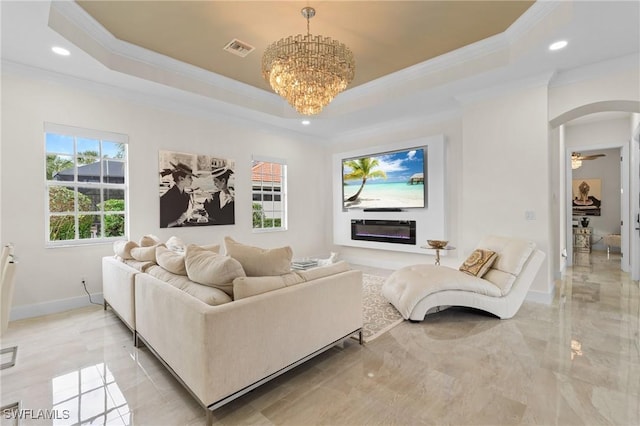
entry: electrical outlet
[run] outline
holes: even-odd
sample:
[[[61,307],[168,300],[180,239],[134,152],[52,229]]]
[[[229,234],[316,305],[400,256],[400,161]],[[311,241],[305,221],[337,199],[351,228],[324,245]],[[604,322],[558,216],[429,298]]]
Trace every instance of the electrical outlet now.
[[[81,277],[81,283],[84,287],[86,285],[86,281],[85,277]]]

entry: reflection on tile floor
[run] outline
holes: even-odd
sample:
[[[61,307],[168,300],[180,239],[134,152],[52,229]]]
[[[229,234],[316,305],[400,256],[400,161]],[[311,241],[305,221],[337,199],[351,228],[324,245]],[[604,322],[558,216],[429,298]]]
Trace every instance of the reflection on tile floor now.
[[[502,321],[478,311],[456,308],[442,311],[417,324],[405,322],[366,346],[348,341],[214,412],[216,424],[330,424],[334,425],[395,424],[541,424],[548,425],[593,424],[640,425],[640,291],[619,268],[619,258],[593,253],[587,265],[573,267],[557,285],[554,302],[549,306],[526,302],[514,319]],[[17,365],[1,372],[1,407],[20,400],[21,425],[107,424],[112,425],[205,425],[205,412],[145,348],[134,348],[130,331],[109,311],[93,306],[47,317],[12,322],[1,346],[19,345]],[[16,423],[3,415],[1,425]]]

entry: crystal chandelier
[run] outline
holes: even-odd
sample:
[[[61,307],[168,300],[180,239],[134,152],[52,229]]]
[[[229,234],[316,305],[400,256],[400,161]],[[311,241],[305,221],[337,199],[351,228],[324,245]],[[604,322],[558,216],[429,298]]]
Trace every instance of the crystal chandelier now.
[[[281,96],[301,114],[308,115],[317,114],[327,105],[353,80],[355,71],[355,63],[353,54],[347,46],[329,37],[311,35],[309,31],[309,21],[315,14],[315,9],[306,7],[301,10],[303,17],[307,19],[307,35],[290,36],[273,43],[266,49],[262,59],[262,72],[263,76],[277,94]]]

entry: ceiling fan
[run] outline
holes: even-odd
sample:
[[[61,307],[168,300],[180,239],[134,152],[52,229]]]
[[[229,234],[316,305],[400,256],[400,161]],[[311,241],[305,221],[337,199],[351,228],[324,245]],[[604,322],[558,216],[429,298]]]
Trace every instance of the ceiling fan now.
[[[597,159],[597,158],[606,156],[606,154],[582,155],[581,154],[577,152],[573,152],[571,156],[571,165],[572,169],[577,169],[582,166],[582,161],[585,160],[592,160]]]

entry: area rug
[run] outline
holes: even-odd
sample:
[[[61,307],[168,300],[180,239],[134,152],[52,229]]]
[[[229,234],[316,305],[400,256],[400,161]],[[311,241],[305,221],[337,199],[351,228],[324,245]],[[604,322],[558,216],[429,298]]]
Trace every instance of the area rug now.
[[[363,338],[364,342],[369,342],[401,323],[403,319],[399,312],[381,295],[381,288],[386,278],[384,277],[367,274],[363,274]]]

